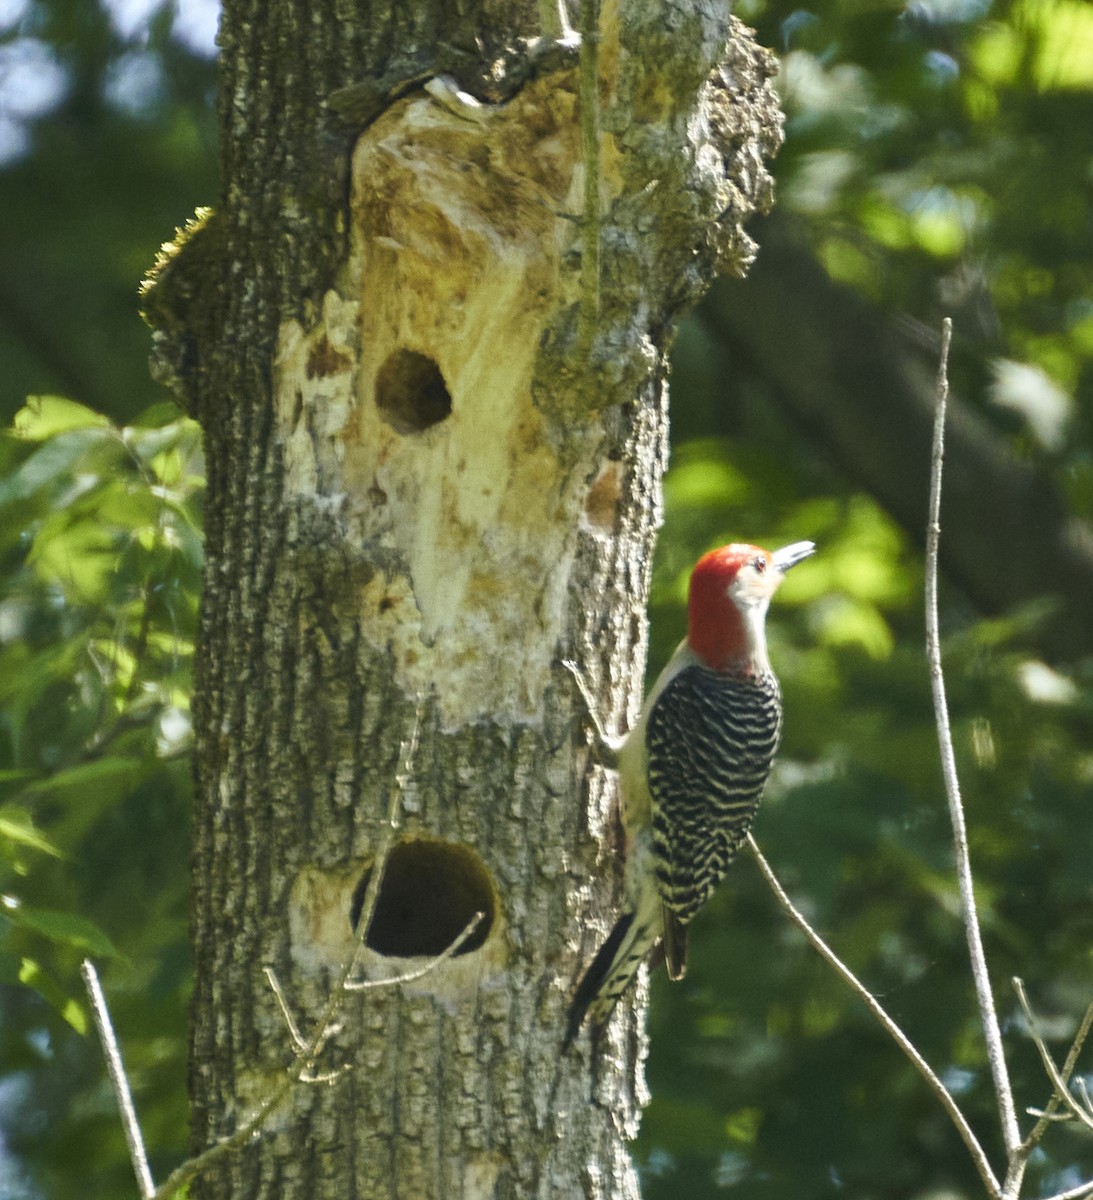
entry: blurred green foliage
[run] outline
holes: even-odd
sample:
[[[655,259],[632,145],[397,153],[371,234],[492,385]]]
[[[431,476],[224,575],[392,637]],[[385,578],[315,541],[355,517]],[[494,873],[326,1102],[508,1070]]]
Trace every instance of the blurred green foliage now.
[[[73,400],[32,397],[0,444],[0,986],[0,1097],[4,1144],[49,1196],[86,1195],[88,1177],[98,1180],[94,1195],[129,1194],[133,1186],[114,1105],[89,1033],[90,1023],[78,974],[79,960],[89,955],[103,966],[136,1088],[154,1094],[152,1146],[175,1157],[185,1143],[186,1109],[182,1070],[187,982],[185,833],[190,789],[189,692],[201,562],[201,456],[198,430],[167,404],[146,412],[139,423],[121,428]],[[13,1162],[0,1167],[0,1194],[24,1194]]]
[[[160,244],[201,205],[216,195],[214,88],[211,33],[200,28],[202,15],[215,19],[215,0],[9,0],[0,7],[0,188],[4,203],[0,234],[0,424],[7,424],[28,393],[60,392],[127,421],[150,404],[146,364],[150,342],[133,297]]]
[[[885,310],[931,322],[952,313],[958,334],[953,378],[1019,456],[1050,468],[1079,516],[1090,516],[1093,322],[1093,6],[1048,0],[790,5],[754,0],[736,8],[781,55],[788,141],[777,163],[780,220],[804,237],[830,276]],[[902,530],[809,447],[808,433],[782,419],[761,363],[737,360],[707,332],[706,307],[681,333],[673,393],[673,457],[655,573],[650,670],[659,669],[683,631],[682,599],[690,563],[709,546],[745,534],[769,545],[813,537],[821,551],[791,573],[772,611],[772,656],[783,683],[787,713],[782,758],[755,833],[803,910],[880,997],[956,1094],[998,1163],[1001,1143],[964,946],[925,662],[920,537]],[[909,1065],[785,920],[746,855],[693,928],[690,974],[678,988],[654,978],[649,1079],[653,1096],[638,1142],[647,1200],[716,1196],[736,1187],[750,1197],[975,1196],[982,1190],[956,1135]],[[1092,664],[1072,661],[1053,671],[1038,660],[1035,609],[984,622],[950,589],[942,595],[947,680],[984,929],[1019,1105],[1042,1106],[1050,1093],[1008,983],[1016,973],[1031,985],[1060,1060],[1093,991]],[[1093,1144],[1072,1126],[1054,1129],[1032,1161],[1026,1194],[1047,1194],[1093,1177]],[[1082,1058],[1093,1079],[1093,1047]]]
[[[148,342],[136,315],[136,284],[162,240],[215,192],[209,44],[186,34],[187,4],[16,0],[0,14],[0,49],[54,83],[33,105],[0,92],[0,180],[7,218],[0,230],[0,417],[15,422],[0,451],[0,1195],[29,1200],[133,1195],[124,1145],[78,980],[78,961],[90,953],[102,966],[158,1178],[181,1157],[187,1134],[184,1078],[190,665],[200,567],[201,485],[197,431],[157,401],[144,370]],[[1073,0],[915,0],[907,3],[747,0],[736,8],[782,56],[788,141],[777,166],[780,212],[830,274],[894,320],[956,317],[955,382],[1018,456],[1048,466],[1079,517],[1093,514],[1091,359],[1093,355],[1093,6]],[[741,536],[771,545],[813,537],[821,552],[791,573],[772,613],[771,647],[787,700],[784,752],[756,834],[793,897],[907,1030],[956,1094],[997,1158],[999,1140],[960,926],[923,648],[922,571],[917,542],[821,455],[815,438],[783,418],[760,362],[729,361],[706,310],[683,326],[674,356],[673,460],[655,569],[650,670],[658,670],[683,632],[686,573],[703,549]],[[653,1094],[637,1148],[647,1200],[717,1197],[733,1189],[758,1198],[979,1196],[980,1187],[955,1132],[910,1067],[790,926],[745,856],[693,928],[690,974],[678,987],[654,979],[649,1076]],[[983,622],[951,588],[943,596],[947,678],[985,931],[1020,1107],[1045,1103],[1049,1089],[1007,985],[1010,974],[1024,977],[1059,1058],[1093,990],[1092,664],[1040,662],[1033,609]],[[1070,1127],[1054,1127],[1032,1163],[1029,1196],[1093,1177],[1093,1145]]]
[[[756,835],[791,894],[852,969],[864,978],[951,1087],[1000,1162],[998,1128],[966,956],[924,652],[922,572],[916,549],[872,502],[823,479],[825,468],[735,443],[682,446],[667,486],[666,536],[660,546],[654,594],[652,668],[659,666],[683,631],[682,594],[693,555],[745,528],[772,547],[808,535],[822,548],[788,577],[771,614],[771,653],[785,693],[786,722],[781,759],[757,823]],[[946,1117],[867,1012],[789,925],[746,854],[692,927],[689,974],[679,987],[654,976],[649,1075],[652,1097],[639,1142],[647,1199],[713,1195],[739,1184],[750,1197],[981,1195],[974,1171]],[[1024,1030],[1008,980],[1016,973],[1029,981],[1057,1039],[1070,1034],[1093,995],[1093,901],[1089,804],[1093,764],[1087,665],[1070,678],[1044,667],[1025,643],[1026,621],[976,621],[950,593],[944,603],[946,671],[982,918],[1020,1104],[1043,1106],[1050,1091]],[[1072,1130],[1059,1129],[1035,1160],[1029,1194],[1044,1194],[1093,1175],[1093,1143]]]

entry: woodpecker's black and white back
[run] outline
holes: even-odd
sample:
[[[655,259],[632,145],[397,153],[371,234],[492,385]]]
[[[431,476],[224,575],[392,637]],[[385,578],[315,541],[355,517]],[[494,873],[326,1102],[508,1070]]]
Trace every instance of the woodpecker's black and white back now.
[[[786,570],[814,552],[813,542],[799,542],[772,553],[749,544],[732,544],[706,554],[692,571],[688,607],[688,634],[650,691],[634,729],[616,747],[628,844],[624,911],[581,981],[571,1006],[565,1044],[571,1043],[587,1014],[595,1028],[602,1026],[653,946],[661,939],[669,977],[681,979],[686,967],[686,926],[711,896],[749,831],[777,751],[782,721],[781,694],[766,651],[765,620],[768,605]]]

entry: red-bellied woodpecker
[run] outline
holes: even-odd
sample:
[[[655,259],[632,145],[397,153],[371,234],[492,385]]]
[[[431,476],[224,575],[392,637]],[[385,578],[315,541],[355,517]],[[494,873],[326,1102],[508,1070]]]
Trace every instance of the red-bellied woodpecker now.
[[[751,544],[731,544],[704,555],[693,569],[689,587],[687,636],[657,679],[631,732],[615,740],[604,735],[582,676],[569,663],[600,740],[602,761],[619,769],[628,844],[624,911],[581,981],[571,1005],[565,1043],[568,1047],[588,1014],[595,1029],[603,1025],[650,950],[661,939],[668,975],[682,979],[686,963],[686,927],[718,885],[749,830],[778,747],[782,716],[780,690],[768,660],[765,632],[766,609],[786,570],[813,553],[815,544],[803,540],[771,553]]]

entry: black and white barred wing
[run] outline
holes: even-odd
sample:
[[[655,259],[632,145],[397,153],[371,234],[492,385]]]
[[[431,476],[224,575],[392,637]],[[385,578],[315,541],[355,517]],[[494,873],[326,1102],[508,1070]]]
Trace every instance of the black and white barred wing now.
[[[681,671],[657,700],[647,720],[648,775],[652,804],[654,853],[659,891],[666,906],[686,924],[708,899],[749,831],[777,749],[781,723],[781,701],[777,682],[770,674],[754,679],[727,677],[696,664]]]

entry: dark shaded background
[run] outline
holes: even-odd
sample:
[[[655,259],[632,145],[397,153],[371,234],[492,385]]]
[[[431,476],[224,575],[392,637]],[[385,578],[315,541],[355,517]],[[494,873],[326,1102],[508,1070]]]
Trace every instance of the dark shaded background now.
[[[777,164],[778,212],[752,228],[763,249],[748,281],[724,281],[679,333],[673,391],[673,460],[655,582],[650,669],[658,669],[682,633],[686,572],[698,553],[723,540],[818,541],[821,552],[791,575],[772,615],[772,652],[787,695],[785,750],[756,834],[798,902],[882,999],[954,1091],[995,1155],[999,1137],[959,920],[922,644],[921,592],[929,411],[941,316],[954,317],[954,406],[942,522],[947,676],[984,926],[1020,1107],[1043,1105],[1050,1092],[1007,982],[1022,975],[1060,1059],[1093,990],[1092,704],[1093,472],[1090,451],[1093,320],[1093,6],[1078,0],[750,3],[736,8],[781,55],[788,142]],[[198,1],[4,0],[0,19],[0,417],[18,426],[0,447],[0,1196],[55,1198],[134,1195],[120,1128],[82,1001],[77,962],[88,951],[101,960],[158,1178],[181,1158],[186,1137],[185,1070],[189,666],[200,565],[201,480],[198,438],[146,376],[149,340],[137,313],[137,282],[172,229],[216,195],[211,8]],[[743,859],[694,928],[687,981],[654,980],[649,1075],[653,1095],[638,1146],[647,1200],[737,1194],[767,1199],[978,1196],[980,1186],[953,1129],[910,1067],[778,912],[751,862]],[[1030,1171],[1029,1197],[1093,1177],[1093,1139],[1067,1125],[1051,1130]],[[23,405],[42,392],[76,401]],[[1093,1047],[1081,1061],[1093,1086]]]

